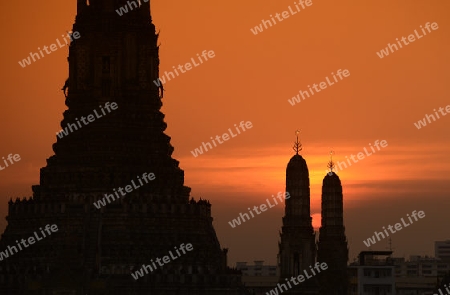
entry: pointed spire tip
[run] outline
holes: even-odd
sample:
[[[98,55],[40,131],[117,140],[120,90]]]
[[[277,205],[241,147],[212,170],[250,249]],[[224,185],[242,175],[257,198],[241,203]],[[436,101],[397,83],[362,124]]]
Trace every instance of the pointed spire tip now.
[[[293,149],[296,153],[297,156],[301,150],[302,152],[302,145],[299,139],[299,134],[301,133],[301,129],[297,129],[295,133],[296,133],[296,142],[294,142],[294,146]]]

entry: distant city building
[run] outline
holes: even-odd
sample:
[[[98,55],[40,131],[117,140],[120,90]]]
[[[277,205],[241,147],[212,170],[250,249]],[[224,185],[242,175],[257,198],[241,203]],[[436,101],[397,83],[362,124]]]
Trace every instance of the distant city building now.
[[[413,255],[407,260],[404,258],[393,258],[394,263],[395,267],[395,277],[432,277],[436,278],[437,276],[441,277],[445,275],[450,269],[450,264],[445,262],[440,259],[426,256],[424,257]]]
[[[450,240],[445,240],[447,241],[435,241],[435,257],[438,258],[442,259],[442,260],[450,263]]]
[[[436,278],[430,277],[396,277],[395,282],[396,280],[396,295],[430,295],[437,294],[432,290],[435,290],[437,283]]]
[[[350,288],[349,295],[396,295],[394,269],[394,264],[390,256],[393,251],[362,251],[359,255],[359,261],[351,264],[349,267],[350,281]]]
[[[276,287],[279,279],[279,269],[277,265],[264,265],[264,261],[254,261],[254,265],[250,265],[245,262],[236,262],[236,268],[242,272],[242,282],[252,295],[264,295],[269,292]]]
[[[254,261],[255,265],[248,265],[247,262],[237,262],[236,264],[236,268],[242,272],[243,276],[278,276],[279,274],[279,269],[277,265],[264,265],[264,261]]]
[[[429,257],[427,256],[423,257],[416,255],[411,255],[408,261],[404,258],[392,258],[395,266],[395,277],[397,295],[433,295],[438,282],[450,271],[450,264],[445,262],[438,258]]]

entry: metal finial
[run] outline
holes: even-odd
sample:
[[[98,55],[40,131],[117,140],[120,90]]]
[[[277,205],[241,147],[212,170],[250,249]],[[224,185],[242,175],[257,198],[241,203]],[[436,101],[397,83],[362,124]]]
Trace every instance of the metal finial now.
[[[301,131],[302,130],[297,129],[295,133],[296,133],[296,142],[294,142],[294,146],[293,149],[296,153],[297,156],[300,150],[301,152],[302,150],[302,145],[299,140],[299,135]]]
[[[333,172],[333,167],[334,169],[335,165],[332,159],[332,157],[334,153],[334,152],[332,149],[330,152],[330,161],[329,161],[327,166],[330,170],[330,172]]]

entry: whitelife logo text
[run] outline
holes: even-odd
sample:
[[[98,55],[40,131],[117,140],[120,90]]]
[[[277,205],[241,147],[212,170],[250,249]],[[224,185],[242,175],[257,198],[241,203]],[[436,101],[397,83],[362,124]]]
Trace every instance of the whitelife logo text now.
[[[151,265],[143,265],[140,270],[136,271],[130,275],[136,280],[140,278],[140,277],[144,277],[145,274],[149,274],[149,270],[151,272],[155,271],[158,267],[156,263],[158,264],[160,268],[164,266],[164,264],[167,264],[177,259],[182,256],[182,255],[187,253],[186,250],[188,251],[192,251],[194,246],[190,243],[184,245],[184,243],[180,245],[179,249],[176,247],[174,247],[175,251],[178,255],[176,257],[172,252],[172,250],[169,251],[168,255],[167,255],[162,258],[157,257],[155,260],[151,259]],[[182,254],[180,252],[181,250]]]
[[[80,120],[82,121],[84,125],[81,125],[81,124],[78,118],[76,118],[76,123],[78,124],[78,128],[76,124],[72,123],[67,124],[67,127],[66,127],[58,132],[56,132],[56,134],[59,138],[63,138],[65,136],[69,135],[69,129],[71,133],[72,132],[73,132],[84,126],[88,125],[90,123],[94,122],[96,118],[100,118],[106,115],[107,114],[103,108],[102,106],[99,106],[103,115],[103,116],[97,113],[97,110],[94,110],[95,118],[93,114],[89,114],[87,117],[81,116]],[[113,110],[117,110],[118,106],[116,102],[112,102],[110,106],[110,102],[106,102],[104,107],[108,110],[108,114]]]
[[[277,22],[275,18],[280,22],[302,11],[308,7],[312,5],[312,0],[308,0],[304,1],[303,0],[299,0],[298,3],[294,2],[295,7],[294,9],[290,6],[288,6],[288,10],[286,10],[281,13],[276,13],[274,17],[271,13],[270,18],[272,20],[265,20],[263,19],[260,25],[254,27],[254,28],[250,29],[253,34],[256,35],[263,32],[265,27],[265,29],[267,29],[277,24]]]
[[[57,50],[58,49],[68,45],[75,40],[80,38],[81,37],[80,32],[76,31],[71,34],[67,32],[67,35],[62,35],[64,39],[65,44],[61,44],[60,40],[56,39],[57,45],[58,43],[59,48],[54,43],[49,46],[43,46],[43,49],[47,55],[48,55]],[[24,68],[29,65],[31,65],[31,59],[35,62],[40,59],[46,57],[39,46],[38,49],[39,53],[36,53],[30,52],[29,57],[18,62],[21,67]],[[67,36],[70,41],[65,40]]]
[[[203,149],[204,147],[205,152],[214,147],[209,142],[202,142],[202,146],[201,146],[193,151],[191,151],[191,152],[195,158],[199,155],[203,154]],[[216,136],[214,140],[213,137],[210,137],[215,148],[216,147],[217,147],[215,139],[219,144],[221,144],[230,139],[229,133],[225,133],[221,136],[217,135]],[[247,129],[251,129],[253,127],[252,122],[248,121],[244,123],[244,121],[241,121],[239,125],[239,126],[242,130],[244,133]],[[234,134],[230,127],[228,130],[231,136],[231,138],[235,137],[239,134],[241,133],[240,129],[234,124],[237,134]],[[223,141],[220,140],[222,139]]]
[[[115,196],[112,194],[105,194],[105,197],[93,203],[94,206],[98,209],[107,205],[106,201],[108,201],[108,203],[111,203],[111,200],[114,201],[121,198],[127,195],[127,193],[131,193],[133,190],[138,188],[144,185],[142,181],[143,180],[144,180],[146,185],[147,184],[151,181],[155,179],[155,174],[153,173],[144,173],[142,176],[142,180],[138,175],[137,179],[141,185],[140,186],[135,184],[134,180],[130,181],[132,185],[126,185],[125,188],[119,187],[116,192],[116,189],[113,189]],[[120,197],[119,195],[120,192]]]
[[[408,219],[410,223],[405,222],[405,221],[402,217],[401,220],[402,224],[397,222],[394,226],[390,225],[388,227],[389,231],[393,234],[399,231],[404,227],[401,226],[407,227],[413,223],[411,216],[407,214]],[[368,247],[369,247],[377,242],[376,237],[380,242],[380,235],[384,240],[385,236],[382,232],[377,232],[375,231],[373,236],[362,242]],[[425,215],[424,211],[415,212],[417,211],[415,209],[411,214],[415,221],[418,221],[417,215],[421,219],[425,217]],[[388,230],[383,226],[384,233],[388,236],[389,236]],[[395,226],[395,230],[393,229]]]
[[[9,255],[13,256],[12,255],[19,252],[19,251],[23,250],[22,247],[27,248],[31,245],[35,244],[36,241],[39,241],[43,239],[49,235],[58,231],[58,228],[56,224],[51,225],[47,224],[44,229],[40,228],[39,227],[40,231],[41,237],[37,231],[34,232],[33,236],[28,237],[28,239],[21,239],[21,241],[16,240],[17,246],[8,246],[6,251],[0,252],[0,261],[9,257]],[[45,232],[45,230],[47,232],[47,236]],[[15,253],[12,253],[14,249]],[[17,248],[18,246],[19,250]]]
[[[258,215],[264,212],[268,209],[275,207],[278,203],[278,202],[273,194],[272,196],[272,200],[274,204],[271,204],[270,200],[266,199],[266,203],[256,206],[255,205],[252,209],[248,207],[248,212],[249,214],[246,213],[240,213],[240,215],[236,218],[229,222],[228,222],[232,228],[235,228],[236,226],[241,224],[241,222],[245,222],[251,219],[249,215],[251,215],[253,219],[256,216],[253,214],[253,210]],[[278,192],[277,197],[281,203],[285,200],[289,199],[291,197],[290,196],[289,192],[281,193],[283,192]],[[269,207],[267,208],[266,204],[267,203]]]
[[[415,41],[417,36],[417,40],[421,38],[427,34],[425,30],[421,25],[420,27],[422,31],[423,35],[421,35],[415,29],[414,32],[416,34],[410,34],[407,38],[403,36],[402,35],[401,41],[397,38],[396,37],[397,44],[393,43],[395,44],[388,43],[388,46],[384,49],[376,53],[379,57],[381,59],[390,54],[389,50],[393,53],[398,50],[402,48],[403,48],[402,44],[402,41],[405,46]],[[434,21],[431,25],[429,21],[425,25],[426,30],[430,33],[431,33],[430,26],[432,30],[436,30],[439,28],[437,23],[435,22]],[[408,41],[405,40],[408,39]]]

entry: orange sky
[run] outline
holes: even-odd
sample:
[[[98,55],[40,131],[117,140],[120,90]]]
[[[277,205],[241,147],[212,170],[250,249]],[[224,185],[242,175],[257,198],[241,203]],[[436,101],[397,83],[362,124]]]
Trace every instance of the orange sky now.
[[[367,249],[362,242],[383,226],[395,223],[414,210],[424,210],[427,216],[415,225],[392,236],[396,255],[423,254],[433,255],[433,241],[450,238],[446,225],[449,221],[450,161],[448,156],[450,116],[444,117],[419,130],[413,124],[437,108],[450,105],[447,70],[450,65],[450,1],[313,1],[313,5],[255,36],[249,30],[271,15],[286,10],[294,1],[285,0],[271,1],[215,1],[197,0],[185,1],[165,0],[152,2],[153,21],[160,33],[161,73],[189,60],[205,50],[214,50],[215,58],[166,83],[162,108],[175,151],[173,155],[185,172],[185,184],[191,187],[193,197],[210,199],[213,206],[214,225],[222,246],[230,248],[229,262],[261,260],[275,264],[283,207],[278,206],[233,229],[227,223],[250,206],[259,205],[272,195],[284,190],[286,165],[293,153],[291,148],[297,127],[302,129],[303,155],[308,163],[311,179],[311,200],[314,225],[320,225],[320,194],[330,146],[336,151],[335,160],[345,161],[345,157],[362,151],[376,140],[387,140],[386,148],[338,173],[344,186],[345,220],[351,260],[360,251]],[[0,27],[3,45],[1,49],[0,158],[12,153],[21,155],[22,160],[0,172],[0,216],[6,216],[8,198],[31,196],[31,185],[39,183],[39,170],[50,156],[65,106],[61,88],[68,74],[67,48],[60,49],[23,69],[17,62],[44,45],[50,45],[66,31],[70,31],[76,14],[76,1],[23,1],[1,1]],[[195,158],[190,151],[243,120],[252,122],[253,128]],[[339,69],[349,69],[350,76],[294,106],[286,102],[309,85],[321,82]],[[382,59],[375,54],[397,38],[411,34],[428,22],[438,22],[438,29]],[[373,250],[384,250],[388,242],[382,240]],[[0,225],[2,231],[6,223],[2,217]]]

